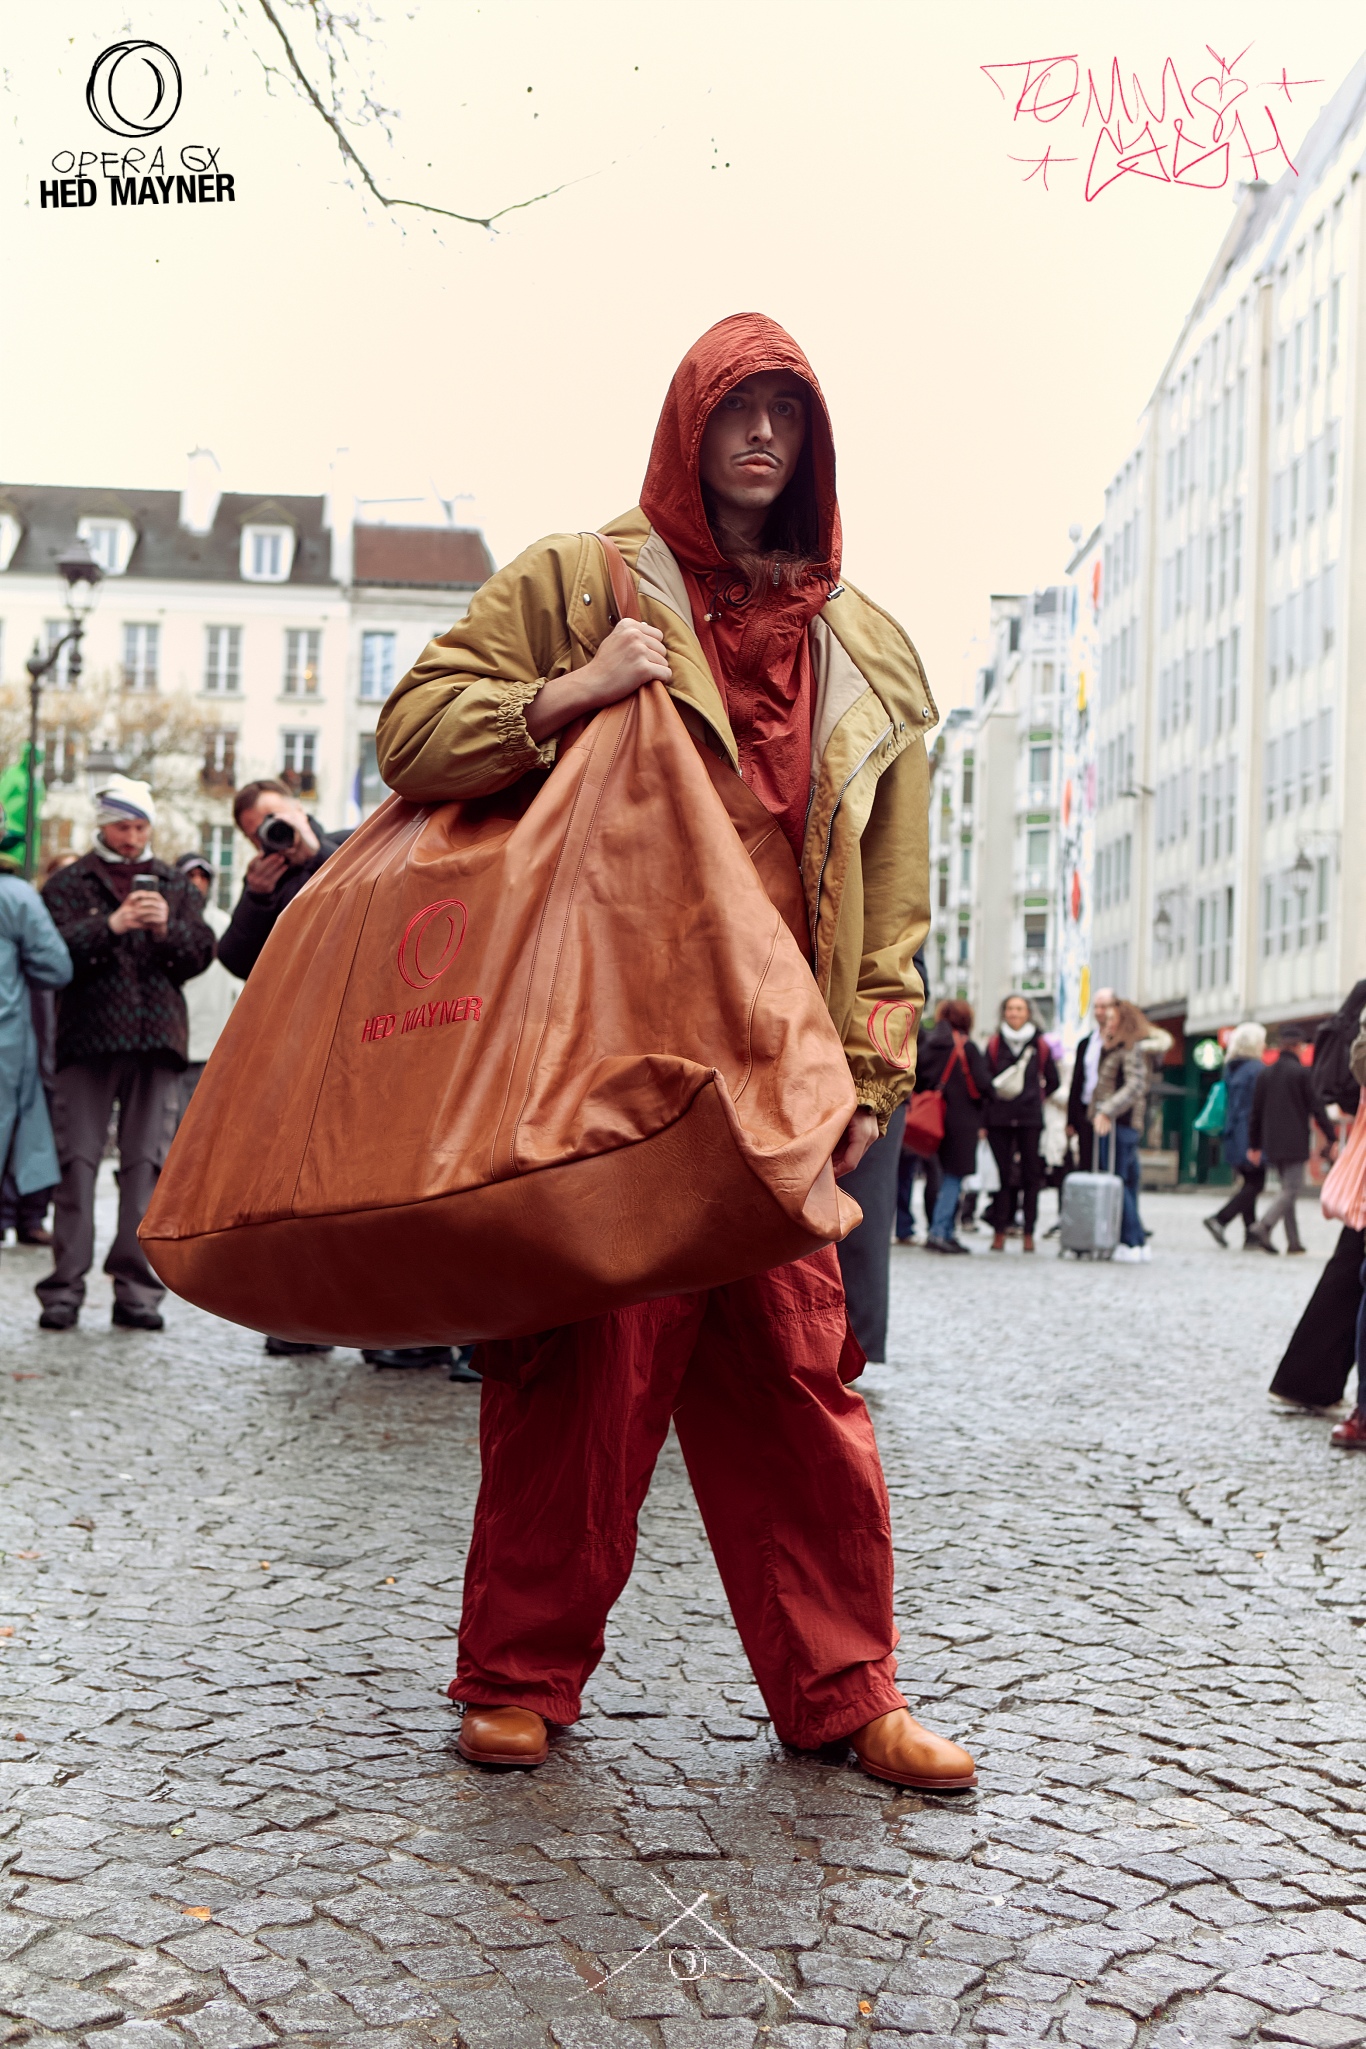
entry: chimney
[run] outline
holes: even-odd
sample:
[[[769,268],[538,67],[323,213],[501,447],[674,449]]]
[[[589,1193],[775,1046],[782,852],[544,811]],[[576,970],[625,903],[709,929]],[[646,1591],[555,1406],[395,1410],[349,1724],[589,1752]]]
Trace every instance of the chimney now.
[[[180,497],[179,524],[193,535],[204,536],[211,531],[216,515],[222,488],[220,467],[212,451],[199,446],[189,454],[186,481]]]
[[[357,513],[354,466],[349,448],[337,447],[334,452],[329,473],[329,485],[324,504],[324,524],[330,535],[331,553],[331,574],[334,582],[343,587],[349,586],[353,579],[354,529]]]

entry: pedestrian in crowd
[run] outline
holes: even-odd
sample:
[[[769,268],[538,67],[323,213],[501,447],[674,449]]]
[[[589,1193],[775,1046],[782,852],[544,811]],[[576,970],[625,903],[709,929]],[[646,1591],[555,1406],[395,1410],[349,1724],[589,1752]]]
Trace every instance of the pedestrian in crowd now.
[[[1136,1005],[1118,998],[1108,1006],[1102,1052],[1091,1114],[1096,1141],[1113,1142],[1114,1170],[1123,1184],[1123,1212],[1120,1243],[1113,1256],[1119,1262],[1149,1261],[1151,1254],[1139,1211],[1140,1159],[1144,1116],[1150,1086],[1149,1049],[1156,1042],[1154,1028]],[[1111,1145],[1098,1143],[1097,1158],[1108,1158]]]
[[[1274,1064],[1262,1067],[1253,1094],[1246,1158],[1256,1167],[1268,1162],[1277,1171],[1278,1192],[1258,1223],[1248,1227],[1248,1241],[1266,1253],[1276,1253],[1271,1235],[1278,1223],[1284,1223],[1287,1253],[1299,1255],[1306,1251],[1299,1235],[1296,1208],[1304,1183],[1306,1165],[1310,1156],[1312,1123],[1317,1123],[1326,1141],[1325,1161],[1330,1163],[1336,1151],[1336,1132],[1299,1053],[1303,1035],[1294,1024],[1280,1027],[1278,1057]]]
[[[922,983],[913,965],[928,925],[926,701],[918,662],[900,627],[841,579],[833,442],[824,402],[803,355],[775,323],[751,313],[721,321],[689,352],[669,389],[638,508],[606,529],[638,576],[645,620],[611,623],[605,565],[591,536],[558,535],[531,548],[474,594],[467,616],[430,647],[387,702],[376,738],[381,773],[400,794],[422,803],[494,793],[539,768],[570,722],[653,681],[666,685],[776,820],[814,937],[818,977],[849,1059],[856,1106],[831,1162],[836,1176],[851,1173],[910,1092]],[[974,1783],[972,1758],[914,1723],[894,1682],[893,1567],[887,1497],[867,1406],[843,1384],[859,1370],[835,1252],[830,1249],[703,1294],[650,1302],[527,1339],[483,1346],[482,1480],[467,1571],[453,1696],[466,1704],[459,1748],[474,1762],[537,1764],[547,1755],[546,1721],[575,1721],[583,1682],[601,1657],[606,1619],[631,1570],[638,1511],[672,1417],[742,1640],[780,1739],[803,1749],[848,1740],[865,1771],[894,1783],[941,1789]],[[820,857],[802,868],[809,818],[819,824]]]
[[[280,916],[299,892],[350,835],[347,829],[328,832],[307,810],[283,780],[267,778],[249,782],[234,795],[233,814],[238,828],[257,851],[246,867],[242,892],[218,944],[218,960],[232,975],[247,980]],[[469,1351],[441,1345],[414,1347],[363,1348],[362,1355],[373,1367],[401,1369],[445,1366],[451,1379],[477,1383],[480,1377],[469,1364]],[[265,1350],[271,1356],[282,1357],[329,1353],[331,1346],[266,1335]]]
[[[974,1170],[978,1140],[991,1093],[992,1075],[986,1059],[971,1038],[973,1011],[966,1002],[947,998],[938,1004],[934,1028],[921,1038],[915,1085],[917,1091],[939,1089],[944,1100],[944,1137],[936,1157],[941,1179],[926,1241],[928,1250],[940,1254],[966,1254],[968,1249],[956,1235],[956,1221],[963,1178]]]
[[[186,985],[188,1024],[188,1062],[181,1078],[181,1116],[187,1106],[228,1018],[239,990],[239,983],[216,957],[205,972]],[[214,874],[210,862],[199,852],[190,852],[179,857],[175,865],[199,893],[204,917],[218,943],[228,927],[228,914],[212,901]]]
[[[1323,1414],[1339,1407],[1356,1357],[1356,1332],[1363,1292],[1361,1279],[1366,1253],[1366,1232],[1345,1223],[1275,1373],[1268,1397],[1278,1407]],[[1322,1104],[1336,1104],[1352,1120],[1359,1114],[1361,1089],[1351,1069],[1366,1017],[1366,979],[1358,982],[1338,1010],[1316,1033],[1311,1080]]]
[[[52,1172],[49,1182],[19,1191],[12,1160],[0,1177],[0,1238],[13,1229],[17,1246],[49,1247],[54,1241],[46,1220],[56,1189],[58,1173],[54,1151],[51,1155]],[[30,1011],[37,1052],[39,1078],[48,1120],[50,1146],[52,1100],[55,1084],[57,988],[30,977],[28,985]],[[74,853],[63,852],[53,856],[44,864],[43,881],[78,858]],[[0,854],[0,871],[19,874],[19,860],[14,854]]]
[[[1095,1093],[1108,1016],[1117,999],[1114,989],[1104,987],[1096,991],[1092,1004],[1093,1027],[1077,1043],[1068,1093],[1066,1131],[1068,1137],[1076,1140],[1079,1169],[1086,1172],[1093,1171],[1094,1139],[1090,1112]]]
[[[1060,1084],[1056,1066],[1027,998],[1017,992],[1006,997],[1001,1005],[999,1026],[985,1048],[985,1060],[992,1087],[985,1120],[989,1142],[996,1161],[1002,1185],[987,1207],[986,1218],[993,1228],[992,1251],[1004,1251],[1018,1192],[1022,1207],[1023,1251],[1034,1253],[1039,1191],[1045,1170],[1040,1151],[1044,1098],[1057,1092]]]
[[[54,1271],[37,1285],[42,1329],[69,1330],[77,1324],[94,1250],[94,1189],[112,1112],[118,1105],[118,1228],[103,1269],[114,1278],[114,1326],[159,1331],[163,1290],[144,1257],[136,1235],[175,1129],[188,1036],[183,984],[204,971],[213,955],[213,935],[204,921],[198,893],[186,878],[148,852],[156,814],[149,785],[118,774],[96,796],[96,837],[91,851],[49,879],[43,898],[70,953],[74,974],[59,1003],[53,1119],[62,1178],[54,1209]]]
[[[1331,1431],[1331,1442],[1338,1448],[1353,1450],[1366,1448],[1366,1251],[1359,1272],[1358,1312],[1355,1333],[1354,1360],[1357,1371],[1356,1402],[1353,1412]],[[1366,1006],[1360,1014],[1358,1032],[1350,1049],[1349,1070],[1358,1091],[1358,1106],[1361,1090],[1366,1087]],[[1355,1236],[1365,1238],[1359,1230]]]
[[[71,982],[71,956],[39,894],[17,874],[18,861],[7,851],[0,854],[0,1160],[4,1161],[5,1188],[12,1190],[17,1243],[26,1245],[52,1242],[42,1223],[60,1172],[44,1084],[40,997],[51,1003],[52,993]]]
[[[1242,1219],[1245,1250],[1251,1242],[1250,1233],[1256,1221],[1256,1204],[1265,1184],[1265,1166],[1248,1158],[1253,1095],[1262,1067],[1267,1035],[1264,1025],[1249,1021],[1239,1024],[1230,1039],[1223,1079],[1226,1091],[1221,1150],[1223,1160],[1240,1177],[1235,1191],[1219,1210],[1202,1221],[1219,1246],[1227,1248],[1226,1228],[1236,1219]]]
[[[928,1238],[935,1206],[942,1183],[942,1173],[937,1155],[928,1157],[917,1153],[906,1144],[903,1131],[897,1177],[896,1238],[899,1244],[912,1245],[917,1243],[913,1205],[916,1186],[920,1184],[925,1232]],[[922,1033],[920,1043],[923,1050],[926,1034]]]

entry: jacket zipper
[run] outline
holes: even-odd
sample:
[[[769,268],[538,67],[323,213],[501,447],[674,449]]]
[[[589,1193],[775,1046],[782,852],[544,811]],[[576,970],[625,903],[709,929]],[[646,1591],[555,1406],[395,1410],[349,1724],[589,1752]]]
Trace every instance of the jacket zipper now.
[[[811,958],[814,973],[818,955],[818,938],[821,909],[821,887],[830,852],[834,823],[844,797],[853,781],[880,747],[894,732],[890,721],[850,771],[839,791],[828,822],[825,844],[815,889],[816,924],[812,934]],[[810,801],[814,801],[814,789]]]

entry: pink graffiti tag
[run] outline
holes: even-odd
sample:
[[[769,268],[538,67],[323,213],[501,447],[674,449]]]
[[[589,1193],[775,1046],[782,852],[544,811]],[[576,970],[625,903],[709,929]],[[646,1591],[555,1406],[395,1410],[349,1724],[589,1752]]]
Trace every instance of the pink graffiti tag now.
[[[1155,184],[1201,190],[1220,190],[1247,164],[1255,181],[1277,160],[1298,176],[1267,98],[1254,108],[1251,88],[1239,70],[1252,45],[1230,59],[1208,44],[1203,46],[1214,65],[1185,87],[1173,58],[1164,59],[1154,90],[1146,88],[1137,70],[1125,74],[1117,57],[1099,75],[1087,66],[1083,101],[1081,58],[1072,52],[979,66],[1011,110],[1011,122],[1054,127],[1081,108],[1078,130],[1096,129],[1084,176],[1084,197],[1088,205],[1124,178],[1138,178]],[[1082,157],[1061,154],[1054,135],[1036,155],[1009,154],[1009,160],[1028,167],[1022,182],[1037,180],[1048,191],[1050,168],[1082,161]],[[1323,81],[1290,78],[1284,65],[1279,79],[1263,83],[1292,102],[1292,89]]]

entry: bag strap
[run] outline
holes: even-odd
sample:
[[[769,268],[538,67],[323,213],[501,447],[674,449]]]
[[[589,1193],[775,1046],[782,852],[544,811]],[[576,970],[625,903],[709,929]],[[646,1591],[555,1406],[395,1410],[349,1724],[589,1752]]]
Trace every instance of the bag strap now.
[[[595,535],[603,550],[614,603],[619,619],[638,619],[642,618],[637,584],[618,547],[610,538],[600,532]]]
[[[968,1095],[973,1102],[981,1101],[981,1093],[973,1081],[970,1066],[966,1058],[966,1036],[954,1032],[954,1058],[960,1062]],[[946,1082],[949,1069],[947,1066],[942,1080]],[[954,1065],[951,1059],[949,1067]]]

